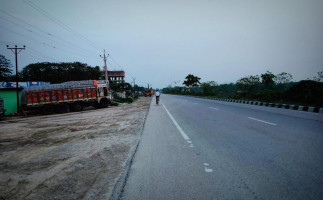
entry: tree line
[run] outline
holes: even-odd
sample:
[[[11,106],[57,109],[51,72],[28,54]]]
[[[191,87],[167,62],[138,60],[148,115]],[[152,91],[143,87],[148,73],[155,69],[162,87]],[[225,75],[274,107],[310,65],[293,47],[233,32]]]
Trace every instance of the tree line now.
[[[36,63],[30,64],[23,68],[22,71],[18,72],[18,78],[20,82],[27,81],[41,81],[53,83],[60,83],[69,81],[88,80],[99,80],[102,76],[99,66],[92,67],[84,63],[78,62],[65,62],[57,63],[45,62],[40,63]],[[16,81],[16,76],[13,74],[12,65],[9,60],[4,57],[6,56],[0,55],[0,81]],[[137,85],[133,88],[131,84],[126,82],[119,83],[111,82],[110,87],[113,91],[118,92],[128,91],[131,90],[142,91],[145,89]]]
[[[317,76],[312,79],[314,80],[304,80],[297,82],[292,82],[293,76],[289,73],[284,72],[275,75],[268,71],[260,75],[251,75],[241,78],[234,83],[224,84],[218,84],[214,81],[200,82],[200,78],[191,74],[187,75],[183,83],[184,87],[168,87],[163,89],[163,93],[188,95],[207,96],[218,98],[237,99],[261,101],[276,103],[286,103],[304,105],[319,107],[323,107],[323,72],[318,72]]]
[[[66,62],[56,63],[45,62],[41,63],[28,64],[30,65],[24,67],[22,71],[18,72],[19,81],[41,81],[53,83],[59,83],[68,81],[89,80],[98,79],[101,75],[100,66],[92,67],[84,63],[76,62]],[[10,68],[6,68],[6,73],[1,73],[1,81],[16,81],[16,76],[12,74],[12,70]]]

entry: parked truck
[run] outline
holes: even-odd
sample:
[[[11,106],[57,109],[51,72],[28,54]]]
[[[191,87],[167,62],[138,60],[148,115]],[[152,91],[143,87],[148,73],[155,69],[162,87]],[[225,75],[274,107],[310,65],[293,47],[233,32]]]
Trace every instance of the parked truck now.
[[[36,110],[40,110],[43,114],[64,113],[70,111],[80,111],[84,109],[84,107],[93,106],[96,108],[106,108],[112,101],[108,83],[104,81],[90,80],[83,81],[71,81],[59,84],[45,85],[27,88],[22,91],[22,96],[21,101],[23,111]]]

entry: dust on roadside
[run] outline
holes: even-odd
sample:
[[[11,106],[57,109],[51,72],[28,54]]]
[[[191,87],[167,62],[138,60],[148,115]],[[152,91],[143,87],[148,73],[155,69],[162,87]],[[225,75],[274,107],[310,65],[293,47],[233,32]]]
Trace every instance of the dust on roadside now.
[[[139,130],[144,122],[151,98],[143,97],[133,103],[104,109],[54,115],[11,119],[0,122],[0,199],[107,199],[111,194],[113,188],[124,166],[128,156],[139,140],[140,135]]]

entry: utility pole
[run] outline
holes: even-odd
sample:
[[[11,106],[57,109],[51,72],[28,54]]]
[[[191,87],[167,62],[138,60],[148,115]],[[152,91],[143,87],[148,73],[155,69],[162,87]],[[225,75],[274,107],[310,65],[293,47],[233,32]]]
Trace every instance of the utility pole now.
[[[104,62],[105,75],[105,79],[107,85],[108,84],[108,80],[107,69],[106,59],[108,58],[109,54],[106,56],[105,55],[105,49],[104,51],[104,55],[102,56],[100,55],[101,58],[103,58]]]
[[[135,78],[133,77],[132,76],[133,82],[132,80],[133,84],[133,87],[135,87],[135,84],[136,76]]]
[[[7,49],[10,49],[15,55],[16,71],[16,90],[17,106],[17,110],[18,114],[20,110],[19,107],[19,98],[18,83],[18,60],[17,55],[18,57],[19,52],[25,49],[25,45],[24,44],[23,48],[18,48],[16,44],[15,47],[9,47],[9,45],[7,45]]]
[[[135,82],[136,78],[132,77],[133,81],[132,79],[133,87],[133,92],[132,93],[134,97],[136,93],[135,88]]]

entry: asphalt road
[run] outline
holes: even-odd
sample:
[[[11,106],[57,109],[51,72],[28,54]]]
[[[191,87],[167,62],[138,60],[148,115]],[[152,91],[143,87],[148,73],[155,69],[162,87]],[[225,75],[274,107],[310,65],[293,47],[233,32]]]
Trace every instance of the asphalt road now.
[[[323,118],[322,114],[256,106],[188,97],[168,95],[162,95],[159,106],[152,101],[139,146],[134,158],[124,190],[121,199],[261,199],[318,199],[323,199]]]

